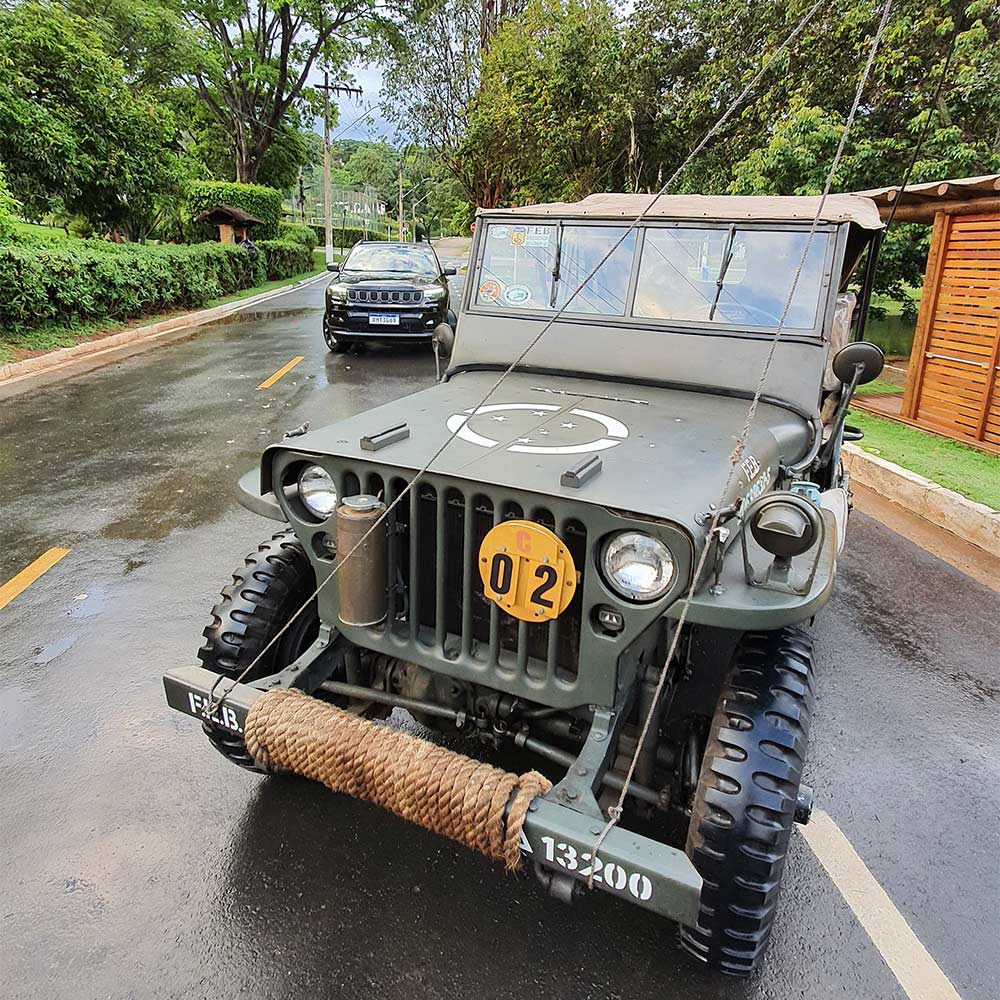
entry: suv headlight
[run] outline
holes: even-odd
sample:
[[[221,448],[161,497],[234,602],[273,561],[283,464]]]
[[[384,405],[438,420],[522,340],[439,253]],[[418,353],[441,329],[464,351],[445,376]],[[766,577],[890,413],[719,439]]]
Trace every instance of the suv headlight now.
[[[340,285],[331,284],[327,288],[327,297],[329,301],[338,304],[343,304],[347,302],[347,288]]]
[[[318,465],[309,465],[301,472],[298,480],[299,496],[302,502],[309,511],[316,516],[324,519],[333,514],[336,509],[338,499],[334,482],[328,473]]]
[[[675,563],[666,545],[658,539],[641,532],[627,531],[613,536],[605,543],[602,555],[602,565],[605,578],[611,587],[627,599],[639,601],[653,601],[664,595],[671,585],[675,572]]]
[[[437,302],[444,298],[445,294],[445,290],[438,286],[431,286],[423,289],[423,296],[425,301],[432,302]]]

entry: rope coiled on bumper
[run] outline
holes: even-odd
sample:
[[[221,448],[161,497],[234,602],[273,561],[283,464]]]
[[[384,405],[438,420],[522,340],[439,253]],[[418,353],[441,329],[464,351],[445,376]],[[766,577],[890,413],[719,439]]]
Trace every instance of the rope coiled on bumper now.
[[[254,702],[246,719],[245,746],[258,765],[266,770],[285,769],[320,782],[329,788],[374,803],[425,829],[438,833],[504,863],[511,872],[521,868],[520,840],[524,819],[532,799],[550,790],[551,782],[534,770],[517,776],[385,725],[376,724],[291,688],[268,692]]]

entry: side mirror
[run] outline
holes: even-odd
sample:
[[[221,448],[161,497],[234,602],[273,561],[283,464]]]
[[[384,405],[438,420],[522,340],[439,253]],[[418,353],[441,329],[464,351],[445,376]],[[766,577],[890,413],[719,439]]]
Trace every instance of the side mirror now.
[[[339,273],[341,269],[340,263],[336,262],[328,263],[326,267],[327,271],[335,273]]]
[[[455,333],[451,326],[447,323],[441,323],[434,330],[432,336],[432,342],[436,355],[445,358],[450,358],[454,346],[455,338]]]
[[[873,381],[882,373],[885,361],[883,351],[876,345],[870,342],[861,341],[845,345],[836,355],[832,363],[833,372],[841,382],[848,385],[854,384],[861,385]],[[855,384],[856,372],[857,380]]]
[[[443,268],[442,274],[445,276],[455,276],[457,273],[457,269],[453,266],[447,266]]]

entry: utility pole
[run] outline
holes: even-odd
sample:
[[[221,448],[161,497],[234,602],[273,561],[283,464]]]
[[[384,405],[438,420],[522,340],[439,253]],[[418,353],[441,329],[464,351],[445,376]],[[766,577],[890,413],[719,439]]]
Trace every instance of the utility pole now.
[[[353,88],[338,84],[330,85],[328,72],[324,72],[324,82],[320,87],[324,93],[324,110],[323,114],[324,124],[323,147],[323,180],[326,264],[332,263],[334,254],[333,246],[331,167],[329,93],[344,94],[361,98],[363,91],[359,88]]]
[[[398,175],[398,236],[398,241],[403,242],[403,225],[404,215],[403,192],[403,160],[401,157]]]

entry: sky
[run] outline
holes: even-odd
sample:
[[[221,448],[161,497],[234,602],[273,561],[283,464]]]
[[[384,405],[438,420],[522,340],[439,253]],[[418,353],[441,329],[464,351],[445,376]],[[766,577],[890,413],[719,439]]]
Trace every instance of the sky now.
[[[331,137],[365,140],[377,140],[384,137],[391,142],[395,134],[395,127],[383,117],[379,106],[383,75],[381,66],[358,61],[349,67],[349,73],[354,79],[354,85],[361,87],[364,96],[360,99],[350,96],[339,96],[335,99],[339,112],[338,124],[331,129]],[[361,114],[367,106],[371,106],[370,117],[349,128],[349,124]],[[314,124],[315,131],[322,133],[322,119]]]

